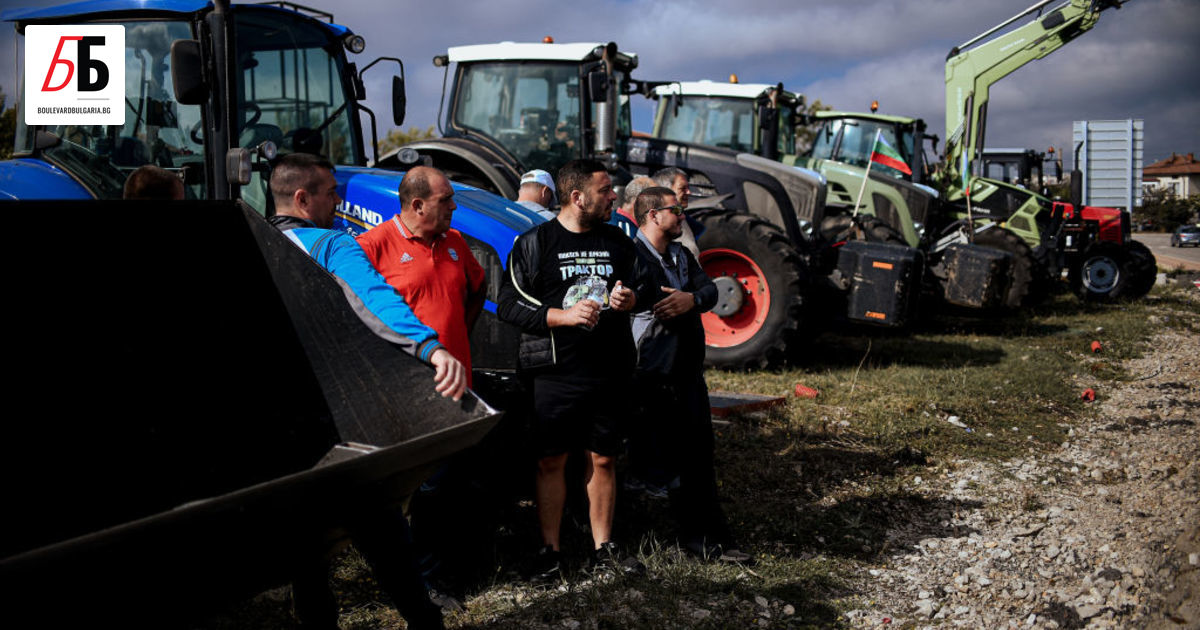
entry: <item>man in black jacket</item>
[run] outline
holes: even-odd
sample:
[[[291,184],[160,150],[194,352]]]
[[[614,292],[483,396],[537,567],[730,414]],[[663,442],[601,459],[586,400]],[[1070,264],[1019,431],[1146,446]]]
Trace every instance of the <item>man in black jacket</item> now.
[[[638,303],[648,304],[650,286],[630,238],[608,222],[615,198],[610,177],[600,162],[576,159],[559,170],[557,188],[561,210],[557,217],[524,233],[513,243],[496,310],[501,319],[521,327],[519,366],[532,383],[536,438],[539,457],[536,485],[537,508],[544,545],[539,552],[537,578],[547,580],[559,577],[559,536],[566,496],[565,468],[569,451],[586,449],[585,476],[592,536],[598,560],[613,562],[617,549],[611,538],[615,500],[615,461],[621,442],[618,425],[625,412],[636,355],[628,315]],[[631,567],[619,558],[616,563]]]
[[[641,439],[657,445],[653,450],[666,460],[658,463],[677,474],[677,483],[672,482],[671,498],[680,526],[685,548],[707,559],[744,562],[751,558],[737,549],[718,501],[713,460],[714,443],[707,387],[702,373],[705,347],[701,313],[710,310],[718,300],[717,289],[690,252],[675,240],[683,232],[684,208],[671,188],[653,187],[639,193],[634,209],[639,228],[635,241],[636,252],[644,261],[659,292],[651,309],[635,316],[633,330],[639,353],[637,376],[639,396],[643,411]]]

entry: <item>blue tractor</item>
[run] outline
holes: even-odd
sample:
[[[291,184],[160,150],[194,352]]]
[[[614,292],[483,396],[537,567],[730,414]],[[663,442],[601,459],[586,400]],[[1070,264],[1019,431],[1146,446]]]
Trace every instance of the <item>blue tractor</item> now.
[[[337,165],[338,192],[344,201],[334,226],[356,235],[390,218],[400,210],[396,190],[402,173],[366,167],[376,135],[375,114],[365,107],[364,73],[383,61],[397,64],[400,73],[392,78],[393,124],[402,124],[405,106],[403,67],[398,58],[380,57],[361,68],[345,54],[362,52],[364,39],[333,20],[333,15],[286,2],[226,7],[203,0],[98,0],[51,7],[9,10],[0,15],[21,33],[27,24],[122,24],[126,30],[126,106],[124,126],[27,126],[18,110],[14,160],[0,162],[0,199],[119,199],[126,176],[142,164],[155,164],[180,173],[189,199],[239,199],[264,216],[271,215],[267,159],[274,152],[302,151],[322,154]],[[494,292],[514,237],[544,220],[515,203],[465,185],[455,184],[457,205],[452,227],[462,232],[488,274],[491,294],[473,344],[474,365],[487,372],[513,368],[515,334],[495,319]],[[364,138],[360,116],[369,115],[372,138]]]
[[[270,227],[269,160],[279,152],[316,152],[334,161],[342,199],[337,227],[356,234],[398,213],[398,172],[366,167],[376,135],[375,114],[365,107],[363,73],[385,60],[400,66],[392,81],[393,123],[402,124],[405,105],[403,67],[397,58],[381,58],[360,68],[347,53],[362,53],[364,40],[328,14],[285,2],[239,6],[205,0],[94,0],[0,12],[21,37],[29,25],[120,24],[125,31],[124,125],[27,125],[19,108],[13,160],[0,162],[0,206],[17,216],[52,216],[65,227],[45,242],[23,237],[16,253],[43,259],[46,251],[62,253],[14,278],[14,287],[30,300],[26,329],[11,358],[27,368],[5,393],[42,397],[52,409],[38,419],[13,425],[13,443],[56,444],[51,459],[35,448],[4,460],[3,475],[32,481],[5,490],[6,505],[23,520],[0,539],[0,585],[34,615],[64,588],[86,599],[78,613],[123,616],[129,591],[161,603],[162,611],[217,605],[287,580],[297,546],[334,531],[342,504],[379,485],[410,492],[444,459],[478,441],[498,419],[493,409],[472,395],[459,406],[412,387],[428,370],[368,331],[350,314],[335,280]],[[457,184],[453,226],[466,236],[494,288],[515,237],[543,219],[498,196]],[[514,366],[516,334],[495,318],[494,296],[473,333],[473,362],[478,371],[503,377]],[[145,163],[175,171],[185,183],[185,202],[146,205],[119,201],[127,174]],[[61,380],[46,375],[90,364],[87,379],[69,378],[74,396],[63,396]],[[119,405],[120,413],[97,424],[92,412],[101,405]],[[286,400],[270,387],[285,376],[294,386]],[[82,305],[89,334],[76,335]],[[369,116],[371,138],[365,140],[361,115]]]

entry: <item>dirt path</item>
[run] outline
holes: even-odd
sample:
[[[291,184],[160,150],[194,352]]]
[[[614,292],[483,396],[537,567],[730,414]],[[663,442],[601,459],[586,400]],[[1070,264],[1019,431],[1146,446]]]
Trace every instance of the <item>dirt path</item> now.
[[[1098,419],[1077,423],[1059,449],[999,463],[951,462],[919,486],[921,493],[965,506],[943,525],[954,534],[907,544],[862,574],[870,608],[848,614],[855,627],[1082,628],[1200,628],[1200,355],[1200,337],[1166,329],[1153,340],[1154,351],[1125,365],[1133,380],[1124,383],[1080,382],[1078,388],[1094,387],[1100,397]]]

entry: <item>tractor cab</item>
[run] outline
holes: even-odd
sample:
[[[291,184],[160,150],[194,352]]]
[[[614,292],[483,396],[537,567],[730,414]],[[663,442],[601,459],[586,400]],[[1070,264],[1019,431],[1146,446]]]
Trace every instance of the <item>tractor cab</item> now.
[[[11,196],[24,199],[70,194],[76,198],[118,199],[127,174],[143,164],[154,164],[178,173],[184,181],[188,199],[225,199],[240,196],[260,213],[267,213],[266,160],[281,152],[301,151],[320,154],[339,165],[365,165],[366,159],[359,121],[362,82],[355,64],[348,62],[344,51],[361,52],[364,40],[345,27],[332,23],[332,15],[286,3],[274,5],[236,5],[218,10],[204,0],[185,0],[158,4],[130,1],[82,2],[55,7],[11,10],[0,17],[15,24],[19,34],[28,24],[119,24],[125,27],[125,123],[121,125],[25,125],[23,111],[18,111],[14,161],[0,164],[0,170],[37,172],[40,179],[13,178]],[[403,116],[402,79],[393,100]],[[207,45],[227,37],[224,47]]]
[[[925,127],[923,120],[891,115],[822,111],[816,113],[813,118],[817,126],[817,132],[807,157],[814,160],[826,160],[848,164],[860,168],[867,168],[876,135],[896,149],[913,171],[911,176],[889,166],[877,163],[872,166],[872,171],[886,174],[897,179],[907,179],[919,183],[925,160],[922,147]]]
[[[803,104],[803,97],[784,90],[778,85],[736,82],[736,74],[729,83],[708,81],[674,82],[656,87],[650,96],[658,101],[653,136],[665,139],[726,148],[773,158],[795,153],[795,127],[799,109]]]
[[[470,138],[504,157],[504,163],[521,172],[536,168],[554,173],[569,160],[584,157],[606,157],[611,164],[624,150],[624,140],[632,134],[629,94],[621,92],[637,62],[636,53],[617,52],[615,46],[595,43],[506,43],[450,47],[447,55],[434,59],[437,65],[457,64],[446,120],[445,138]]]

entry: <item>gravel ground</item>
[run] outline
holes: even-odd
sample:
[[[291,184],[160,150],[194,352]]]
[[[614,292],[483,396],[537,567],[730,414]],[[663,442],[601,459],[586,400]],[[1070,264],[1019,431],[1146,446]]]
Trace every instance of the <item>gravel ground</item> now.
[[[892,532],[897,547],[877,565],[864,570],[866,608],[847,613],[853,627],[1084,628],[1200,628],[1200,457],[1200,337],[1166,330],[1153,339],[1153,351],[1124,365],[1131,379],[1120,383],[1079,382],[1079,389],[1094,387],[1101,407],[1095,420],[1077,420],[1059,449],[997,463],[952,461],[925,479],[913,479],[916,491],[959,507],[945,516],[946,537],[920,539],[915,545],[903,531]]]

